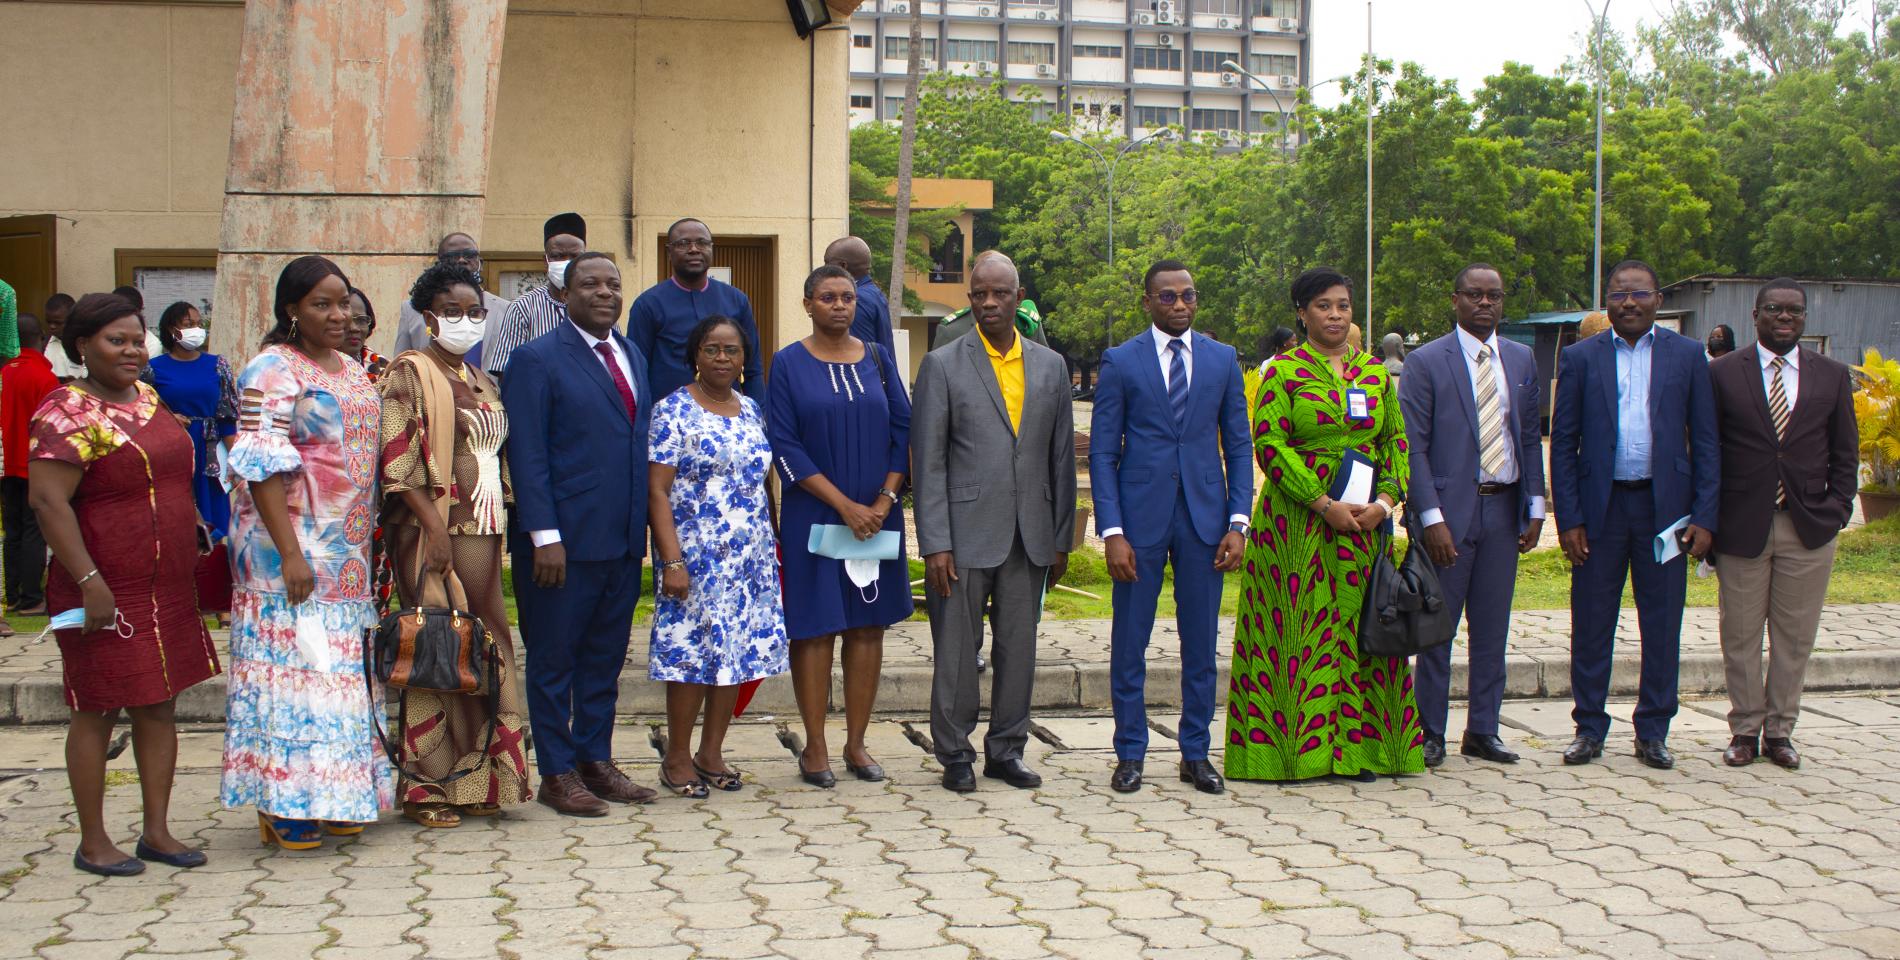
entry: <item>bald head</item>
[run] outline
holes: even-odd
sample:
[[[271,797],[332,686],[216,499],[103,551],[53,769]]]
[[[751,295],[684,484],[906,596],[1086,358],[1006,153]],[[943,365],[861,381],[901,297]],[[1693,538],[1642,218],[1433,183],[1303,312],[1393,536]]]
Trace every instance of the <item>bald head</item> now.
[[[862,279],[870,275],[872,264],[872,253],[867,243],[859,237],[847,236],[831,243],[825,250],[824,263],[840,267],[850,273],[854,279]]]
[[[979,278],[988,278],[1000,281],[1006,279],[1007,285],[1012,288],[1020,288],[1019,271],[1014,263],[1008,256],[996,251],[987,251],[974,260],[970,275],[973,290],[979,282]]]
[[[41,322],[35,314],[20,311],[17,315],[17,327],[19,344],[23,348],[39,350],[44,349],[43,332]]]

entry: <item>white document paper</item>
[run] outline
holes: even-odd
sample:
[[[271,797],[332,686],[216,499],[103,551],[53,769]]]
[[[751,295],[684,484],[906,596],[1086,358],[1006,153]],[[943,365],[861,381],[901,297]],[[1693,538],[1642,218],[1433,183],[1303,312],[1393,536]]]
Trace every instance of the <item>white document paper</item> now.
[[[1374,496],[1374,468],[1369,462],[1351,458],[1341,466],[1349,471],[1346,476],[1342,494],[1337,499],[1348,504],[1358,506],[1369,504]]]
[[[1690,521],[1690,516],[1685,515],[1657,534],[1653,545],[1655,560],[1658,564],[1666,564],[1682,553],[1682,547],[1679,536],[1686,528]]]

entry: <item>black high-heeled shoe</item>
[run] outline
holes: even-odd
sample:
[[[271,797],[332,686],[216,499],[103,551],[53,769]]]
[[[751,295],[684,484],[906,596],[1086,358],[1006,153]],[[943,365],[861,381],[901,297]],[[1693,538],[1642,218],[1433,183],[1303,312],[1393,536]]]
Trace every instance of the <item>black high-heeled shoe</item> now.
[[[799,771],[801,779],[806,783],[824,789],[834,788],[836,784],[836,776],[829,767],[817,772],[810,772],[803,769],[801,760]]]
[[[148,845],[141,835],[135,846],[135,854],[138,860],[156,862],[178,868],[188,869],[206,865],[207,855],[198,850],[185,850],[175,853],[164,853]]]
[[[884,782],[887,778],[881,766],[875,762],[860,766],[853,763],[848,758],[844,761],[848,771],[861,781],[866,782]]]

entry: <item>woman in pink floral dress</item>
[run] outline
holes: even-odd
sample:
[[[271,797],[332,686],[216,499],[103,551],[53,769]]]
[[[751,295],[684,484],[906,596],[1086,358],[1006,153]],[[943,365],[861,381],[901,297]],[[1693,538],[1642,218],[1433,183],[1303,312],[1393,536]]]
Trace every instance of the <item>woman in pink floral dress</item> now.
[[[241,424],[228,462],[243,484],[234,492],[234,603],[222,801],[226,807],[257,806],[262,839],[291,850],[318,847],[323,834],[352,835],[394,803],[394,776],[372,728],[372,715],[383,711],[381,696],[366,690],[362,668],[366,630],[375,623],[369,567],[381,402],[359,363],[341,352],[350,319],[347,279],[331,261],[315,256],[296,259],[279,276],[275,299],[276,325],[239,379]]]

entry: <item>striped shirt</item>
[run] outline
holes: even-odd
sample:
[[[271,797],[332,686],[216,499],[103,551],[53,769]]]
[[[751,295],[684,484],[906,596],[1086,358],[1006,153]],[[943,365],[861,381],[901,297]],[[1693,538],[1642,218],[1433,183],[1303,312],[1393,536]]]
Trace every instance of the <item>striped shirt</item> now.
[[[505,312],[493,342],[486,350],[483,367],[492,373],[504,373],[513,351],[529,341],[549,333],[568,320],[564,305],[554,300],[544,285],[513,301]]]

